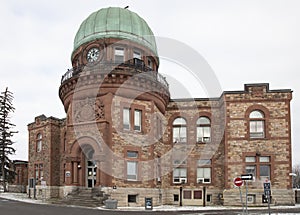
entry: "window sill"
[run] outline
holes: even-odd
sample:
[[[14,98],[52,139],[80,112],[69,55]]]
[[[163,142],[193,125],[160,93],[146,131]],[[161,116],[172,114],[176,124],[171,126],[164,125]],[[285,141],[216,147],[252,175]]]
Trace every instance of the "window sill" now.
[[[145,134],[141,131],[128,129],[123,129],[124,134],[125,133],[138,134]]]
[[[260,140],[268,140],[268,138],[264,137],[259,138],[257,137],[253,138],[255,137],[251,137],[247,138],[251,141]]]
[[[173,142],[173,144],[187,144],[187,142]]]
[[[143,183],[137,180],[128,180],[128,179],[124,182],[134,184],[140,184]]]
[[[210,144],[212,142],[208,142],[199,141],[195,143],[199,144]]]

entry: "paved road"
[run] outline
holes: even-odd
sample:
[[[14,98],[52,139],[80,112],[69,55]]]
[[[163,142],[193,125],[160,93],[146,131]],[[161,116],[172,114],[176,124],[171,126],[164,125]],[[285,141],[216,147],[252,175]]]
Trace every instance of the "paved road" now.
[[[240,210],[230,211],[215,211],[217,212],[209,211],[201,211],[197,212],[189,211],[186,212],[180,211],[158,212],[154,211],[132,211],[128,212],[122,211],[109,211],[103,210],[91,209],[72,207],[67,207],[51,205],[47,205],[33,204],[4,199],[0,197],[0,214],[3,215],[122,215],[126,213],[126,215],[144,215],[142,214],[151,215],[172,215],[176,214],[183,215],[211,215],[215,214],[230,215],[241,214]],[[289,214],[294,213],[299,215],[300,210],[299,208],[289,209]],[[248,214],[267,214],[267,212],[256,211],[252,211]],[[276,214],[280,212],[282,214],[287,211],[282,211],[276,210],[278,211],[272,211],[272,214]]]
[[[114,211],[104,210],[92,209],[72,207],[49,205],[33,204],[4,199],[0,197],[0,214],[3,215],[124,215],[125,213],[129,215],[141,215],[145,214],[152,215],[159,215],[188,214],[195,214],[195,212],[178,212],[174,211],[166,212],[144,211],[132,211],[128,212],[122,211]]]

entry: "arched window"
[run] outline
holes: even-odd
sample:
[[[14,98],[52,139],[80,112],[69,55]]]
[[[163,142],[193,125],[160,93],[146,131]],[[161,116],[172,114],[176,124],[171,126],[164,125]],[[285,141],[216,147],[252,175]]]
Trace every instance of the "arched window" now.
[[[176,118],[173,122],[173,143],[186,143],[187,139],[187,133],[186,120],[184,118],[178,117],[180,118]]]
[[[249,116],[249,122],[250,134],[250,138],[264,138],[265,136],[265,116],[263,112],[259,110],[255,110],[251,112]]]
[[[41,152],[42,150],[42,138],[43,138],[41,133],[40,132],[37,136],[36,146],[36,150],[37,152]]]
[[[197,142],[201,142],[206,143],[211,141],[211,123],[209,118],[207,117],[200,117],[197,121]]]

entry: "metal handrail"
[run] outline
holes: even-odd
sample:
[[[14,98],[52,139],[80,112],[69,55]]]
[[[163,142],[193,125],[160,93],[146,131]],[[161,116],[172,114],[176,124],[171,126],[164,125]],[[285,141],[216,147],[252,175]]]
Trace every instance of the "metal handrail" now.
[[[109,62],[104,62],[106,63],[102,63],[95,65],[98,67],[89,67],[90,70],[95,70],[95,68],[104,67],[111,67],[111,71],[112,71],[116,68],[128,68],[135,69],[133,73],[132,71],[129,72],[133,74],[131,75],[137,74],[146,76],[146,78],[150,78],[153,80],[157,81],[162,84],[165,88],[169,89],[169,85],[165,77],[160,74],[161,73],[155,72],[150,68],[142,64],[134,64],[130,62],[119,63]],[[76,76],[81,72],[84,70],[84,66],[78,66],[78,67],[70,69],[68,69],[66,73],[62,76],[61,80],[61,84],[62,84],[66,81]]]

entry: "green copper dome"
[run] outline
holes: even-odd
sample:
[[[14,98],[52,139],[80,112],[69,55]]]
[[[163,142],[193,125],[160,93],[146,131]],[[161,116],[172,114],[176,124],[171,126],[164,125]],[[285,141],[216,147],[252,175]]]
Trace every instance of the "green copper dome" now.
[[[101,9],[93,13],[86,19],[82,23],[75,37],[74,44],[74,48],[73,52],[80,46],[85,43],[91,42],[98,39],[110,38],[127,39],[138,43],[147,47],[151,50],[157,55],[157,51],[155,39],[151,30],[147,23],[138,15],[130,10],[116,7],[111,7],[107,8]]]

